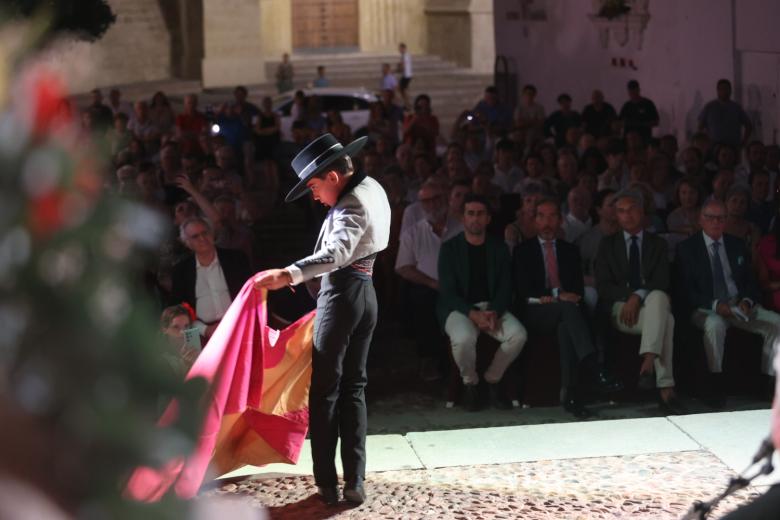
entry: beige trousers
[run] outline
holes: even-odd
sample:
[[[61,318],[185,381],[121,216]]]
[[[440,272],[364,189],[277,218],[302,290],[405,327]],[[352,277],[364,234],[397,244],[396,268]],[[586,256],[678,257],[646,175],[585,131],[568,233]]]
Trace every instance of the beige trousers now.
[[[704,347],[710,372],[717,373],[722,372],[726,332],[729,326],[734,326],[752,333],[761,335],[764,341],[763,345],[761,371],[765,374],[774,375],[773,360],[780,341],[780,314],[768,310],[758,305],[755,310],[755,317],[750,321],[746,322],[736,318],[723,318],[714,311],[700,309],[693,312],[692,319],[693,323],[704,332],[703,339]]]
[[[476,369],[476,346],[478,337],[481,331],[468,317],[458,311],[452,311],[445,322],[445,331],[450,340],[454,360],[459,369],[464,384],[468,385],[477,384],[479,379]],[[527,339],[527,332],[521,323],[509,312],[505,312],[500,319],[500,326],[497,331],[489,334],[495,339],[501,343],[484,375],[485,380],[489,383],[496,383],[502,378],[504,373],[512,362],[520,353]],[[478,306],[485,309],[487,304],[482,304]]]
[[[656,376],[656,387],[661,388],[674,387],[673,368],[673,347],[674,319],[670,311],[669,297],[665,292],[656,290],[649,293],[645,299],[640,310],[637,323],[630,327],[621,322],[619,318],[624,302],[613,303],[612,312],[612,320],[615,327],[622,332],[630,334],[641,335],[640,354],[650,353],[655,354],[654,368]]]

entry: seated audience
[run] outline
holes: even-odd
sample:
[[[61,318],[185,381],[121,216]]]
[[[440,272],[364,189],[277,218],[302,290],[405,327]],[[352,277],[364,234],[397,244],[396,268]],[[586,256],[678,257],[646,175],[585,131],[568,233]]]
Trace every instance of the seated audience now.
[[[603,237],[616,233],[619,229],[615,212],[614,203],[615,190],[602,190],[596,194],[594,206],[598,219],[597,223],[585,232],[577,241],[582,262],[582,270],[584,278],[584,302],[592,313],[595,309],[598,297],[595,285],[595,276],[594,267],[599,245]]]
[[[556,199],[540,200],[535,209],[535,220],[538,234],[536,240],[525,241],[514,249],[512,272],[515,284],[518,314],[532,333],[548,334],[556,333],[560,354],[561,374],[561,403],[565,410],[580,418],[586,418],[592,415],[582,402],[581,390],[585,382],[579,382],[578,373],[582,367],[593,380],[598,380],[598,365],[589,327],[580,305],[584,294],[584,284],[580,256],[576,246],[566,241],[557,239],[557,234],[562,222],[560,206]]]
[[[511,141],[504,139],[498,141],[495,147],[494,168],[494,173],[492,182],[500,188],[503,193],[510,193],[514,187],[522,179],[522,170],[514,164],[515,147]]]
[[[543,185],[537,182],[527,183],[522,193],[522,204],[516,211],[516,216],[515,220],[507,225],[504,232],[505,241],[511,252],[516,245],[523,241],[528,240],[536,236],[535,211],[535,207],[538,201],[546,195]]]
[[[193,253],[173,266],[172,279],[171,304],[185,302],[195,309],[199,320],[195,325],[206,338],[210,337],[231,303],[252,273],[246,256],[238,251],[216,248],[214,241],[214,233],[210,224],[204,218],[194,217],[185,221],[180,227],[181,239]]]
[[[410,325],[421,362],[420,375],[423,380],[437,379],[447,360],[447,355],[443,348],[441,332],[437,322],[435,309],[439,293],[438,273],[437,266],[441,244],[463,231],[460,221],[448,216],[447,193],[439,183],[428,182],[420,189],[418,200],[422,207],[424,218],[401,233],[395,269],[399,276],[407,281]]]
[[[770,196],[771,177],[769,170],[757,170],[749,174],[749,180],[751,195],[747,215],[747,219],[757,227],[761,235],[766,234],[769,230],[770,224],[776,213],[776,203]]]
[[[598,172],[598,190],[609,189],[617,191],[624,187],[628,181],[629,171],[625,161],[625,148],[622,142],[617,139],[610,140],[605,154],[606,158],[607,168],[602,172]]]
[[[727,217],[725,225],[725,233],[735,236],[745,241],[748,248],[749,259],[755,259],[754,252],[760,238],[760,232],[757,226],[747,220],[746,216],[751,195],[750,190],[746,185],[738,184],[731,187],[726,195],[725,205],[727,212]]]
[[[680,279],[684,285],[685,310],[695,325],[704,331],[703,341],[708,367],[713,379],[710,390],[713,404],[722,405],[725,399],[724,384],[721,378],[725,345],[726,331],[730,325],[761,335],[764,340],[762,360],[762,372],[773,376],[772,360],[780,339],[780,315],[765,309],[760,305],[761,295],[753,273],[748,247],[744,240],[726,233],[726,208],[723,203],[713,200],[702,206],[700,222],[702,230],[680,244],[677,251],[677,264],[681,271]]]
[[[659,388],[660,406],[668,413],[681,413],[682,407],[674,393],[673,355],[674,319],[672,315],[668,293],[670,284],[669,259],[666,242],[663,238],[645,231],[644,198],[640,191],[626,190],[615,195],[615,208],[620,231],[602,239],[595,263],[596,288],[607,319],[621,332],[641,335],[640,353],[639,386],[643,389]]]
[[[563,220],[563,227],[566,241],[573,243],[577,240],[593,226],[591,215],[592,203],[591,195],[586,189],[577,187],[569,191],[567,198],[567,204],[568,210]]]
[[[758,256],[758,276],[761,288],[766,297],[764,300],[767,306],[774,311],[780,311],[780,219],[775,218],[774,225],[771,233],[765,236],[759,241],[757,254]]]
[[[477,410],[479,406],[477,385],[479,378],[476,369],[476,345],[480,333],[486,333],[501,343],[484,375],[485,380],[490,386],[493,405],[504,409],[512,406],[502,398],[498,385],[508,367],[519,354],[527,338],[526,328],[508,311],[512,297],[510,256],[505,243],[485,233],[491,218],[488,203],[485,199],[475,195],[468,195],[464,202],[464,231],[442,244],[438,260],[439,292],[437,311],[439,321],[450,340],[453,356],[464,384],[464,402],[467,410]]]
[[[161,331],[166,338],[167,348],[163,356],[177,377],[184,378],[201,351],[186,342],[184,331],[191,328],[196,318],[192,309],[186,303],[168,307],[163,310],[160,320]]]
[[[673,233],[685,235],[690,235],[698,231],[699,227],[699,205],[701,198],[701,193],[699,188],[692,178],[687,177],[680,180],[677,184],[675,195],[675,202],[676,208],[670,212],[666,219],[667,229],[669,233]]]

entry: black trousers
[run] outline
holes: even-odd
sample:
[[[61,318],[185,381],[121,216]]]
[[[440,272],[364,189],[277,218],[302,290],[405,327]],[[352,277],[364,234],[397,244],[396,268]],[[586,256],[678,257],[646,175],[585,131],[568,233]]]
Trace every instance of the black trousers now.
[[[415,341],[418,355],[422,358],[432,358],[442,362],[448,362],[448,350],[445,346],[446,338],[438,322],[436,314],[436,308],[438,297],[438,292],[428,287],[409,282],[407,286],[408,296],[408,307],[410,311],[409,319],[411,331]]]
[[[765,493],[748,504],[743,506],[723,517],[723,520],[775,520],[780,517],[780,485],[774,485]]]
[[[556,333],[559,346],[562,390],[572,390],[577,386],[578,380],[579,362],[595,353],[590,330],[582,309],[579,305],[569,302],[555,302],[547,304],[528,304],[523,313],[523,322],[530,331],[543,334]]]
[[[378,308],[375,291],[370,277],[349,267],[323,276],[317,303],[317,312],[314,329],[314,345],[312,359],[312,379],[309,400],[311,446],[315,481],[318,486],[335,486],[338,482],[335,460],[337,441],[341,438],[341,453],[345,482],[365,477],[367,416],[364,390],[367,382],[366,363],[373,332],[376,325]]]

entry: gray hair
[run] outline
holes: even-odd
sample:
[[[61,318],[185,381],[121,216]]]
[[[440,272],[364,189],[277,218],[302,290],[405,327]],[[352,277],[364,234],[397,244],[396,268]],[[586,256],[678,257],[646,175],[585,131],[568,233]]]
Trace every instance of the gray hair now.
[[[621,190],[614,196],[613,200],[613,204],[617,203],[620,199],[630,199],[634,201],[640,208],[644,209],[645,205],[644,204],[645,199],[644,195],[641,190],[634,188],[627,188],[622,190]]]
[[[202,217],[198,216],[194,216],[187,219],[180,225],[179,230],[179,234],[181,242],[186,242],[188,239],[185,232],[187,227],[192,224],[197,223],[201,224],[207,228],[209,232],[213,233],[213,227],[210,222],[206,219]]]

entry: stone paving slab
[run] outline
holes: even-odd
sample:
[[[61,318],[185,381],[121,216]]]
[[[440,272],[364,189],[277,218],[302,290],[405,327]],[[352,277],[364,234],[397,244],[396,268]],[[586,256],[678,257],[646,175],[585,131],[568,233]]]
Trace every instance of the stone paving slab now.
[[[403,435],[372,435],[367,437],[366,445],[367,453],[367,472],[379,472],[397,470],[423,469],[422,463]],[[250,476],[257,478],[274,478],[291,475],[312,475],[312,464],[310,443],[307,438],[302,449],[298,464],[294,465],[284,464],[272,464],[262,467],[246,466],[230,473],[224,475],[219,478],[232,478]],[[337,470],[342,474],[341,458],[337,457]],[[339,453],[339,446],[335,453]]]
[[[430,468],[479,464],[508,463],[528,461],[626,455],[647,453],[697,450],[701,447],[666,418],[649,418],[521,426],[410,433],[406,436],[425,467]]]
[[[315,495],[312,477],[300,476],[258,480],[251,479],[223,484],[220,488],[206,492],[206,496],[220,495],[241,497],[250,504],[266,508],[273,519],[481,519],[564,519],[568,520],[629,518],[634,519],[678,519],[687,511],[694,500],[707,500],[719,493],[732,473],[730,468],[708,451],[673,452],[598,458],[549,460],[506,464],[465,466],[434,469],[391,471],[369,474],[366,484],[369,500],[359,507],[350,509],[346,505],[327,507]],[[754,496],[754,490],[748,489],[725,501],[715,513],[716,518]]]
[[[770,409],[747,411],[703,414],[669,417],[671,421],[689,435],[704,448],[711,452],[735,472],[741,472],[747,467],[762,441],[770,434]],[[756,479],[756,485],[767,486],[780,482],[780,470],[768,476]],[[780,469],[780,456],[775,452],[774,466]]]

